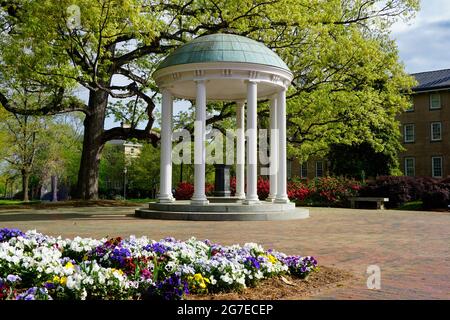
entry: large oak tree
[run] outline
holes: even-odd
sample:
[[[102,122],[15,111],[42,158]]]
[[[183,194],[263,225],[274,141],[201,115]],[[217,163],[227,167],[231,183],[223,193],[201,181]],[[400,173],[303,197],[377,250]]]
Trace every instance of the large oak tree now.
[[[394,115],[407,106],[407,100],[399,93],[411,86],[412,82],[399,63],[395,44],[387,38],[389,25],[400,17],[410,17],[418,7],[418,0],[340,0],[322,1],[300,0],[11,0],[1,2],[0,25],[1,29],[1,72],[34,81],[36,85],[53,87],[54,98],[50,103],[28,113],[45,115],[63,112],[80,111],[85,114],[83,148],[78,180],[79,197],[86,199],[97,198],[99,161],[104,144],[111,139],[144,139],[156,144],[160,137],[153,129],[155,108],[158,90],[150,77],[159,61],[174,49],[195,37],[216,32],[225,32],[243,35],[263,42],[278,53],[287,63],[294,73],[294,81],[288,95],[290,153],[303,156],[324,151],[330,143],[367,139],[381,149],[383,143],[376,140],[369,129],[374,126],[395,127]],[[139,98],[147,104],[148,121],[144,129],[118,127],[105,130],[104,123],[110,98],[122,99]],[[217,122],[233,115],[233,107],[229,104],[219,104],[209,123]],[[0,92],[0,101],[7,110],[20,111],[5,89]],[[87,105],[72,96],[72,90],[81,85],[89,91],[89,97]],[[261,107],[261,116],[267,112]],[[81,13],[78,20],[77,7]]]

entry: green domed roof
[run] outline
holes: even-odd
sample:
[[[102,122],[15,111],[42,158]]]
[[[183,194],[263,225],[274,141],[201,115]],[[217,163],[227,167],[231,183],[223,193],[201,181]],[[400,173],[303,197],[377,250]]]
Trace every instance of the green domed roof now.
[[[241,36],[226,34],[213,34],[196,38],[177,49],[173,52],[158,66],[157,70],[176,65],[195,63],[224,62],[252,63],[266,65],[280,68],[289,71],[288,67],[278,55],[263,44],[254,40]]]

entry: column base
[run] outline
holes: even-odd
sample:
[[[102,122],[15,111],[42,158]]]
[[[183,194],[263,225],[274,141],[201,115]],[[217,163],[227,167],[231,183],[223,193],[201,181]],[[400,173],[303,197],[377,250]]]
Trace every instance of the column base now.
[[[262,202],[258,199],[246,199],[241,202],[245,205],[252,205],[259,204]]]
[[[172,196],[164,196],[162,197],[158,197],[157,202],[160,203],[171,203],[175,202],[176,199]]]
[[[235,198],[236,197],[241,200],[245,200],[246,196],[245,193],[240,193],[242,194],[235,194]]]
[[[274,198],[276,199],[272,202],[282,204],[286,204],[290,203],[290,201],[288,197],[286,196],[287,197]]]
[[[202,199],[202,198],[197,199],[195,198],[191,198],[190,203],[193,205],[207,205],[209,204],[209,200],[205,199],[207,198]]]
[[[269,195],[266,199],[265,201],[268,202],[274,202],[274,201],[276,198],[276,196],[274,195]]]

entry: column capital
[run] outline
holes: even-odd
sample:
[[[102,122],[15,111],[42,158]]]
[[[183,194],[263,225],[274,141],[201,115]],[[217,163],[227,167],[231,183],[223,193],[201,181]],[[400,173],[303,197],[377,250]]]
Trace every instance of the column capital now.
[[[160,93],[163,94],[168,94],[172,95],[171,90],[170,92],[170,87],[168,86],[164,86],[166,87],[160,87]]]
[[[236,105],[244,105],[246,102],[246,100],[237,100],[235,101]]]
[[[257,79],[247,79],[243,81],[245,82],[243,83],[250,84],[258,84],[260,81]]]

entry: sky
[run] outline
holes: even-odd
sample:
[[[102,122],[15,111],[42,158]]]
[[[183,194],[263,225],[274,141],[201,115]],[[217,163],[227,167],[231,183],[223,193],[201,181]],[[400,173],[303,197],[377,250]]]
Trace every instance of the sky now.
[[[450,68],[450,0],[421,0],[421,9],[413,19],[407,23],[401,22],[396,23],[392,29],[392,37],[396,40],[399,50],[400,57],[404,64],[407,72],[412,73]]]

